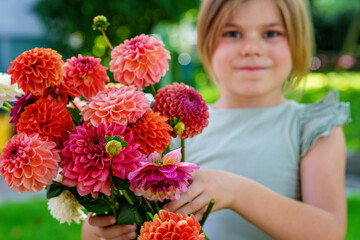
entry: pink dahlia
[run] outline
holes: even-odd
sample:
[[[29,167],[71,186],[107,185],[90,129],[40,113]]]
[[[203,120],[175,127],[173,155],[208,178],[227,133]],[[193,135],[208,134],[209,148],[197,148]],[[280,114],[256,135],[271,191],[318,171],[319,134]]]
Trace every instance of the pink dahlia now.
[[[136,169],[140,166],[140,162],[145,160],[145,156],[138,150],[138,146],[134,141],[130,132],[126,131],[126,127],[117,124],[113,124],[108,127],[102,123],[97,127],[85,125],[75,127],[74,131],[69,135],[69,139],[64,142],[64,147],[61,151],[62,160],[61,163],[63,179],[63,184],[70,186],[77,186],[77,190],[80,195],[84,196],[91,193],[93,197],[97,197],[99,192],[110,195],[110,181],[109,177],[110,167],[110,156],[105,150],[105,136],[121,136],[121,140],[129,143],[119,154],[113,157],[112,164],[112,172],[113,176],[123,179],[127,178],[128,174]]]
[[[41,136],[50,138],[48,139],[55,142],[60,146],[63,141],[67,139],[68,135],[68,132],[72,131],[74,123],[70,114],[65,105],[60,103],[55,100],[39,99],[34,103],[27,106],[24,111],[21,115],[16,125],[18,133],[24,132],[29,135],[33,133],[37,133]]]
[[[126,85],[135,85],[137,89],[141,89],[146,86],[159,82],[161,77],[164,76],[169,67],[167,59],[170,59],[170,53],[164,47],[164,43],[160,40],[156,39],[155,37],[142,34],[129,40],[125,40],[124,43],[114,48],[111,53],[112,60],[110,62],[110,69],[114,74],[114,79],[119,82]]]
[[[58,85],[62,82],[64,74],[62,67],[64,63],[61,58],[63,57],[56,51],[48,48],[34,48],[19,55],[15,60],[11,61],[12,65],[8,69],[9,74],[11,74],[11,84],[17,83],[19,87],[26,93],[32,92],[31,93],[37,96],[42,95],[45,89],[51,87]]]
[[[148,111],[139,119],[134,123],[129,125],[129,130],[133,133],[136,144],[137,142],[140,146],[139,147],[140,151],[147,155],[149,155],[155,151],[160,153],[164,151],[171,141],[171,137],[169,131],[172,131],[172,128],[167,122],[168,119],[166,117],[162,116],[158,112]]]
[[[95,96],[91,98],[88,104],[81,113],[85,122],[90,122],[93,126],[97,126],[101,123],[103,123],[107,126],[109,126],[113,123],[117,123],[125,126],[129,123],[133,123],[134,122],[143,115],[146,111],[150,110],[150,103],[143,92],[136,91],[134,87],[122,86],[124,87],[118,88],[106,89],[100,92]]]
[[[27,94],[22,96],[17,99],[15,103],[14,101],[13,107],[11,110],[10,116],[13,118],[10,121],[11,124],[14,124],[14,132],[18,132],[17,131],[16,125],[21,114],[24,110],[25,107],[37,101],[37,97],[30,93]]]
[[[160,239],[169,240],[203,240],[205,237],[205,232],[201,233],[201,226],[199,222],[195,219],[194,215],[187,216],[187,215],[176,214],[171,212],[167,212],[164,210],[160,210],[158,215],[157,213],[151,222],[145,222],[141,228],[139,237],[136,239],[141,240],[156,240]]]
[[[172,85],[168,85],[160,89],[155,97],[155,102],[153,103],[153,107],[154,111],[159,112],[164,116],[168,117],[171,121],[175,117],[185,124],[185,129],[183,133],[178,136],[182,139],[191,138],[198,134],[200,134],[203,130],[208,124],[209,113],[208,112],[208,107],[205,101],[199,93],[192,87],[186,85],[182,83],[173,83]]]
[[[200,167],[194,163],[180,162],[181,158],[181,149],[177,149],[168,153],[161,159],[160,154],[155,152],[150,155],[147,162],[143,162],[143,166],[132,172],[127,176],[131,184],[130,189],[138,196],[144,195],[147,199],[152,200],[162,201],[165,199],[179,199],[182,192],[186,192],[189,184],[188,180],[191,178],[191,172]]]
[[[105,82],[109,82],[110,80],[107,74],[107,68],[100,64],[101,59],[87,56],[83,57],[80,53],[77,58],[75,57],[68,59],[63,68],[65,73],[65,77],[70,84],[76,88],[78,88],[82,96],[88,99],[97,94],[101,90],[105,89]]]
[[[20,193],[28,191],[33,192],[37,192],[43,189],[52,182],[52,179],[56,177],[60,160],[59,150],[56,149],[56,143],[40,137],[39,134],[34,134],[28,135],[24,133],[20,133],[15,135],[9,140],[0,157],[0,170],[4,180],[10,189],[12,188],[16,191]]]

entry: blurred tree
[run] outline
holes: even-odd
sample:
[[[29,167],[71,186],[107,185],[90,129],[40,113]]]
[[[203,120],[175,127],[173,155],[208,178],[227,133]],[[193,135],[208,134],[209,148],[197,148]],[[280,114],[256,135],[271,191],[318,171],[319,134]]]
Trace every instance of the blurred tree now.
[[[50,41],[53,43],[53,47],[57,49],[66,57],[74,55],[78,53],[91,54],[101,58],[105,54],[106,46],[97,31],[92,31],[91,28],[94,16],[99,15],[105,15],[111,24],[107,31],[107,34],[113,45],[117,45],[126,39],[142,33],[149,34],[155,24],[163,22],[175,22],[179,20],[184,12],[191,8],[198,8],[200,0],[184,0],[180,1],[166,0],[124,0],[120,1],[106,0],[89,0],[85,1],[81,0],[39,0],[35,7],[35,11],[39,15],[47,30]]]

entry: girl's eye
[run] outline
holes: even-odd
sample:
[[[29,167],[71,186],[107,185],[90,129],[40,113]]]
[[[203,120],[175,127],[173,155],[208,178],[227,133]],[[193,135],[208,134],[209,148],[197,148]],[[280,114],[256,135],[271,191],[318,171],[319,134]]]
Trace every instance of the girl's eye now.
[[[229,32],[225,32],[224,35],[225,37],[234,38],[240,38],[241,36],[241,34],[239,32],[235,31],[227,31]]]
[[[265,32],[263,36],[266,38],[270,38],[279,36],[281,34],[277,31],[269,31]]]

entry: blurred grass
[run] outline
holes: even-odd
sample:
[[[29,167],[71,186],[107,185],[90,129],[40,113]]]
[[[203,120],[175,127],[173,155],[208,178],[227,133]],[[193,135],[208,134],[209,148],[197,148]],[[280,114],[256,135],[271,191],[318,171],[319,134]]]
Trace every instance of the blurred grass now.
[[[46,240],[50,239],[55,240],[80,240],[81,226],[80,224],[73,223],[69,226],[66,224],[60,224],[57,220],[53,219],[47,207],[47,203],[45,199],[31,199],[25,202],[7,202],[0,204],[0,239],[15,240]],[[349,193],[347,198],[348,206],[348,227],[346,240],[356,240],[360,239],[360,233],[359,229],[360,223],[360,191]]]
[[[42,198],[35,198],[24,201],[8,202],[0,203],[0,239],[13,240],[65,240],[80,240],[81,225],[73,222],[70,226],[67,223],[61,224],[49,214],[50,212],[47,207],[47,200]]]

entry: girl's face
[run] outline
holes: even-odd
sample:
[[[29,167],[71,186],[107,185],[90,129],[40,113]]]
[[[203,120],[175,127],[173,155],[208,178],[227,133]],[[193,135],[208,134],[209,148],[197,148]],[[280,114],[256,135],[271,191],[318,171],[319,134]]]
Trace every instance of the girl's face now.
[[[292,70],[292,59],[287,35],[287,31],[282,16],[281,11],[273,0],[248,0],[238,5],[234,13],[229,19],[223,28],[212,57],[212,68],[218,80],[221,93],[220,99],[214,106],[218,108],[257,107],[267,107],[276,105],[285,101],[282,94],[282,86]]]

